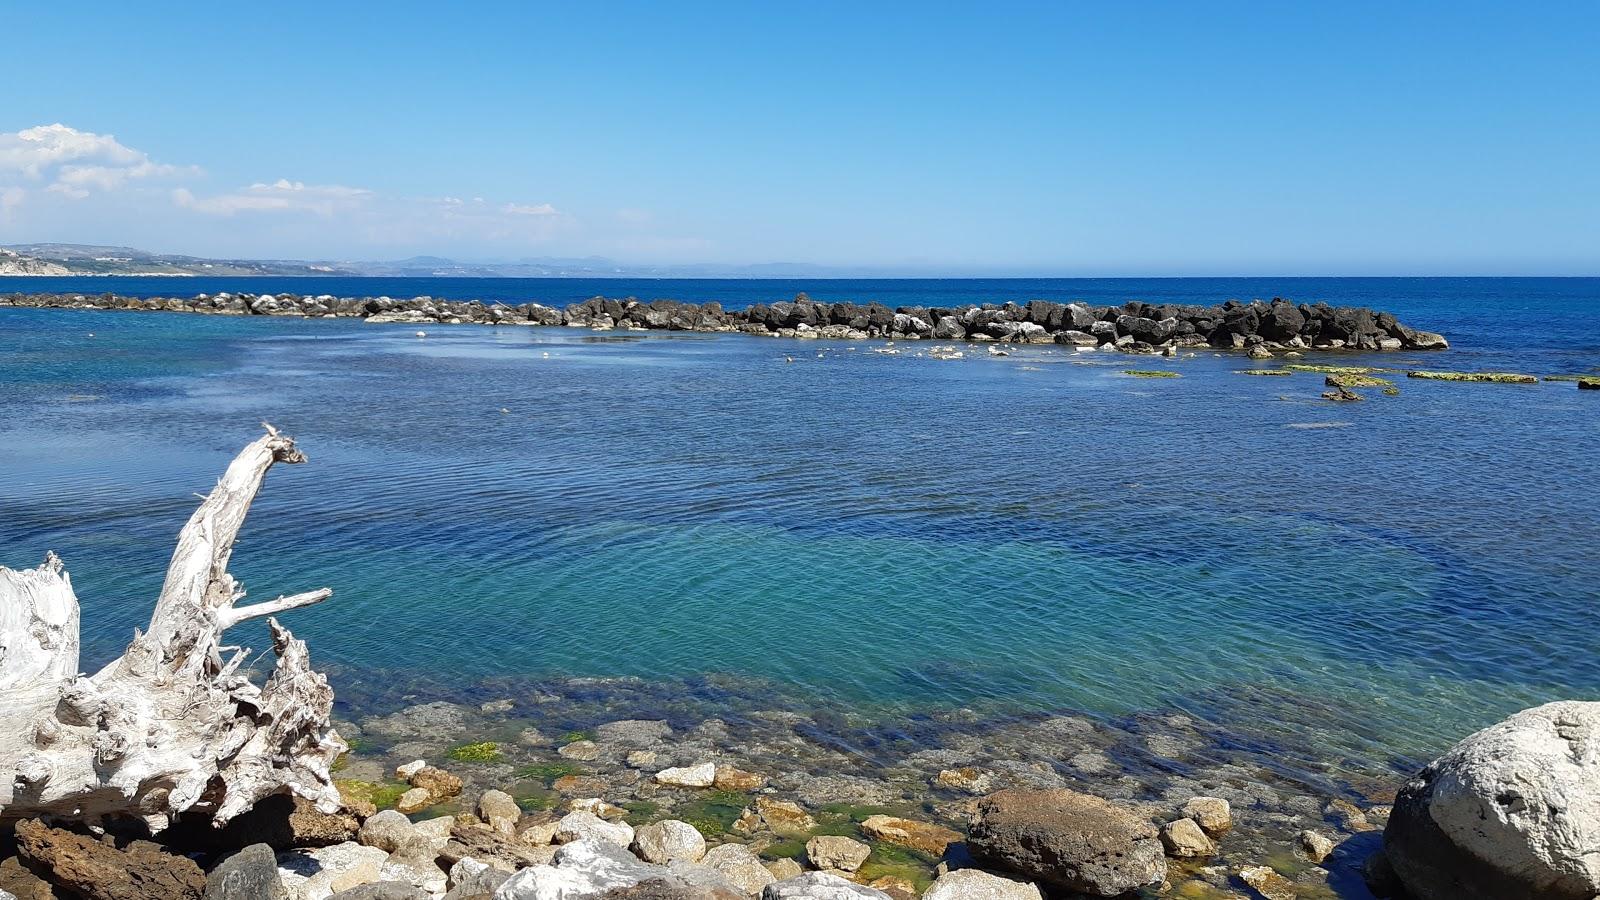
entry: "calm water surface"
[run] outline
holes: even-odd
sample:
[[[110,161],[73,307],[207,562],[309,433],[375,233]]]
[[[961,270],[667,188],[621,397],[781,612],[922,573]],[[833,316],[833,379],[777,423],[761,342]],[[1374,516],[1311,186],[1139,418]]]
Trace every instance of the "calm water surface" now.
[[[268,420],[299,439],[312,464],[274,470],[232,565],[256,599],[328,584],[336,599],[286,621],[347,678],[382,668],[463,683],[501,674],[673,677],[732,672],[875,716],[969,706],[989,714],[1073,709],[1110,717],[1159,707],[1270,727],[1304,697],[1328,754],[1353,767],[1401,766],[1524,704],[1599,694],[1600,396],[1561,382],[1525,387],[1400,381],[1401,395],[1339,405],[1320,401],[1321,377],[1243,378],[1244,359],[1209,353],[1158,363],[1184,378],[1151,382],[1119,374],[1152,360],[1044,349],[954,361],[867,352],[877,345],[554,329],[376,326],[364,323],[0,308],[0,563],[27,567],[52,548],[65,558],[82,601],[86,668],[113,656],[146,619],[177,530],[232,455]],[[1378,356],[1378,364],[1570,373],[1600,368],[1600,281],[1489,279],[1220,280],[993,282],[401,282],[410,288],[259,278],[227,288],[568,301],[599,292],[745,303],[794,293],[899,303],[1082,297],[1098,302],[1281,295],[1378,305],[1456,342],[1448,354]],[[188,279],[108,279],[117,291],[180,295],[218,288]],[[85,279],[17,279],[0,290],[100,290]]]

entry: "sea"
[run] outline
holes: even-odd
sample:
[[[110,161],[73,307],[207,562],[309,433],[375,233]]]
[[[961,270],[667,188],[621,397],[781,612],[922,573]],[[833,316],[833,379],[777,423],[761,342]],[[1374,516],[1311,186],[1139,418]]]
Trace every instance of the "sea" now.
[[[283,617],[350,705],[395,698],[408,677],[464,692],[495,678],[735,679],[867,719],[1067,713],[1110,719],[1160,710],[1267,732],[1290,720],[1336,766],[1401,774],[1473,730],[1530,704],[1600,695],[1600,395],[1563,380],[1522,386],[1407,380],[1406,369],[1518,371],[1541,376],[1600,373],[1600,278],[1242,278],[955,280],[0,278],[0,290],[176,296],[223,291],[472,299],[561,305],[596,295],[717,302],[731,308],[795,296],[901,305],[1048,300],[1198,302],[1275,297],[1377,307],[1452,341],[1439,353],[1309,355],[1302,361],[1392,367],[1398,395],[1370,389],[1362,403],[1325,402],[1322,374],[1245,378],[1238,370],[1283,365],[1201,350],[1162,360],[1046,346],[936,360],[925,342],[800,341],[731,334],[599,332],[569,328],[374,325],[353,321],[0,308],[0,564],[20,569],[58,552],[81,600],[84,669],[112,659],[147,620],[178,530],[230,459],[267,422],[296,437],[311,462],[272,471],[236,550],[231,569],[257,600],[328,585],[333,600]],[[240,627],[239,642],[268,648],[262,627]],[[1131,378],[1126,369],[1169,369],[1180,378]]]

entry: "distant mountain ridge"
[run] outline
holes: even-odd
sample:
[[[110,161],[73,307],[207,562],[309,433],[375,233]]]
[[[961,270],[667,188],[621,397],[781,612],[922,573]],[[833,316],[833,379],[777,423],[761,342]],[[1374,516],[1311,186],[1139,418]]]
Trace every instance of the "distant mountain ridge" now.
[[[774,263],[751,265],[627,265],[602,257],[570,258],[533,258],[510,262],[462,262],[443,257],[419,256],[390,261],[335,261],[222,259],[170,254],[159,254],[127,247],[54,243],[12,244],[0,250],[0,275],[87,275],[274,276],[490,277],[773,278],[849,276],[855,271],[793,263]]]

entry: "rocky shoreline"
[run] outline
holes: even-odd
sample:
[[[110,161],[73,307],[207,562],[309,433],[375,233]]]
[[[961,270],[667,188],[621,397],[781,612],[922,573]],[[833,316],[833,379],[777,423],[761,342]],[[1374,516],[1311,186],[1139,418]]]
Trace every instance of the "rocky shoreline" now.
[[[16,856],[0,863],[0,888],[22,898],[163,896],[367,900],[386,898],[546,897],[551,868],[596,889],[566,896],[715,898],[1028,898],[1125,894],[1203,898],[1358,896],[1359,864],[1373,848],[1399,777],[1315,791],[1221,749],[1244,740],[1173,711],[1112,723],[1069,713],[984,721],[954,709],[944,721],[868,724],[759,697],[753,685],[716,683],[653,685],[629,679],[480,684],[477,701],[426,699],[336,725],[351,748],[333,773],[347,808],[331,816],[303,801],[271,800],[219,833],[179,828],[159,836],[162,847],[129,834],[86,847],[76,833],[32,823],[20,829]],[[1103,835],[1069,867],[1057,858],[1053,884],[1017,868],[1015,829],[1064,804],[1078,811],[1066,831],[1094,825]],[[133,887],[79,891],[59,872],[63,858],[97,857],[96,872],[136,871],[171,892],[143,895]],[[660,880],[660,894],[608,894],[605,890]],[[634,880],[614,885],[596,873],[620,871]],[[1124,844],[1138,848],[1127,861],[1111,860]],[[229,879],[271,888],[221,887]],[[1279,892],[1255,895],[1258,881]]]
[[[755,304],[744,309],[726,310],[719,304],[595,297],[560,309],[535,303],[511,304],[418,297],[410,299],[233,293],[179,297],[138,298],[113,294],[11,294],[0,295],[0,307],[137,310],[223,315],[358,318],[377,324],[465,324],[744,333],[792,338],[997,341],[1114,349],[1137,353],[1160,353],[1194,346],[1246,351],[1337,350],[1386,351],[1447,349],[1448,341],[1441,335],[1408,327],[1389,313],[1366,308],[1297,303],[1279,298],[1207,306],[1129,302],[1121,306],[1095,306],[1039,300],[950,307],[906,306],[891,308],[879,303],[819,302],[800,294],[792,301]]]
[[[950,721],[935,744],[907,753],[828,740],[845,728],[783,709],[748,710],[722,718],[687,718],[684,706],[659,719],[613,718],[639,711],[650,691],[636,681],[572,679],[475,703],[429,700],[337,725],[351,746],[334,773],[344,808],[328,814],[304,800],[274,795],[219,831],[203,820],[182,820],[153,839],[137,830],[90,831],[41,820],[22,820],[0,850],[0,897],[108,900],[585,900],[1033,900],[1102,897],[1280,900],[1346,897],[1576,897],[1600,878],[1580,864],[1594,830],[1591,732],[1600,724],[1600,704],[1556,703],[1521,713],[1464,740],[1407,782],[1399,775],[1323,794],[1217,752],[1245,737],[1217,735],[1179,713],[1153,714],[1117,724],[1065,713],[991,722]],[[1530,802],[1571,803],[1545,817],[1494,819],[1510,790]],[[1545,861],[1522,860],[1524,842]]]

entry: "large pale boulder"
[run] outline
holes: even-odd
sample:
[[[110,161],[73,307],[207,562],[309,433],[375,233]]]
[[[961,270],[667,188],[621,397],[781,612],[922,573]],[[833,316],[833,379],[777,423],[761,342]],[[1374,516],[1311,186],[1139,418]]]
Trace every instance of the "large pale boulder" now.
[[[698,862],[707,853],[707,846],[703,836],[692,824],[676,820],[664,820],[642,826],[635,830],[632,848],[637,855],[647,862],[664,865],[675,859],[680,859],[690,862]]]
[[[1562,701],[1528,709],[1464,739],[1412,779],[1400,790],[1385,832],[1386,853],[1395,872],[1411,893],[1422,900],[1518,897],[1530,900],[1588,900],[1600,894],[1600,702]]]
[[[1065,892],[1114,897],[1165,879],[1166,863],[1156,827],[1150,821],[1116,807],[1099,798],[1065,789],[1041,790],[1008,789],[981,799],[966,842],[970,852],[980,861]]]

